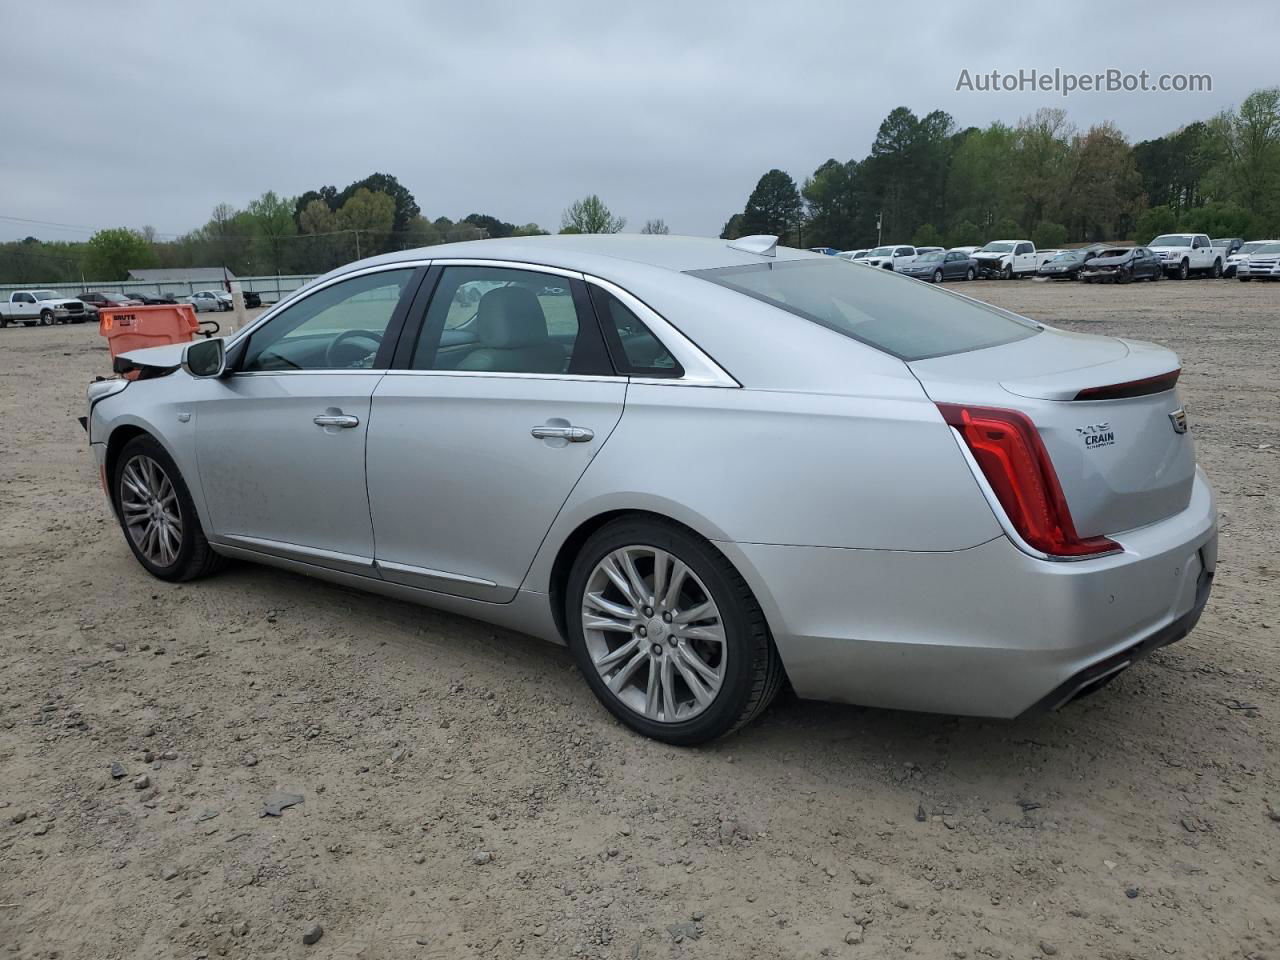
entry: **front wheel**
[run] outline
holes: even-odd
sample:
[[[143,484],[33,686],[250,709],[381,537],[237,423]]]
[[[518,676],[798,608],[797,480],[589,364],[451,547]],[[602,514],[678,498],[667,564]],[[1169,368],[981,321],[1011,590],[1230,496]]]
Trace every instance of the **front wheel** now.
[[[973,268],[969,268],[966,272],[965,279],[967,281],[971,281],[975,279],[975,272]]]
[[[935,271],[932,278],[932,283],[939,284],[943,282],[943,273],[940,269]]]
[[[1177,278],[1180,280],[1186,280],[1189,275],[1189,262],[1185,259],[1180,262],[1178,269],[1178,274]]]
[[[1005,265],[1002,269],[1000,274],[1001,280],[1008,280],[1012,278],[1013,274],[1012,265]]]
[[[41,312],[39,321],[40,325],[47,326],[54,324],[54,315],[52,311],[46,309]]]
[[[212,550],[203,532],[188,489],[174,461],[155,439],[147,435],[141,435],[129,441],[117,457],[112,485],[113,502],[127,543],[137,559],[153,576],[166,581],[186,581],[211,573],[222,565],[222,558]]]
[[[704,540],[677,524],[643,518],[622,518],[605,525],[588,539],[576,558],[568,578],[565,613],[571,651],[594,693],[614,716],[639,733],[674,745],[693,745],[709,741],[746,725],[767,707],[781,686],[783,670],[759,605],[744,580],[721,553]]]
[[[1133,278],[1131,271],[1122,267],[1118,272],[1117,277],[1117,281],[1121,284],[1128,284]]]

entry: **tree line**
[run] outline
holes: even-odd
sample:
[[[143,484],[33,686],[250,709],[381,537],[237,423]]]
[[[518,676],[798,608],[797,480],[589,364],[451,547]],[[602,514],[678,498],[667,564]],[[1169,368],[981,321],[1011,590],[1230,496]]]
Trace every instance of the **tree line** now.
[[[217,205],[204,225],[178,237],[160,238],[152,228],[134,229],[121,227],[99,230],[84,242],[46,242],[33,237],[0,245],[0,283],[72,283],[126,279],[130,269],[223,266],[238,276],[322,273],[353,260],[387,252],[459,241],[547,234],[537,223],[513,224],[490,214],[472,213],[455,222],[444,216],[431,219],[424,215],[412,193],[392,175],[377,172],[342,189],[326,185],[289,198],[268,190],[241,210],[227,203]],[[572,203],[562,214],[561,233],[613,233],[625,228],[626,219],[615,215],[594,193]],[[643,232],[668,233],[664,220],[649,220]]]
[[[959,130],[950,114],[938,109],[919,117],[907,107],[894,108],[881,123],[868,155],[862,159],[828,159],[798,185],[784,170],[772,169],[761,177],[742,211],[731,216],[720,236],[730,239],[750,234],[772,234],[798,246],[867,247],[880,242],[955,246],[981,243],[993,238],[1029,238],[1043,248],[1065,243],[1132,239],[1143,244],[1159,233],[1180,230],[1249,238],[1280,236],[1280,87],[1255,91],[1238,106],[1158,138],[1131,145],[1119,128],[1107,121],[1080,131],[1061,108],[1042,108],[1013,126],[1000,122]]]

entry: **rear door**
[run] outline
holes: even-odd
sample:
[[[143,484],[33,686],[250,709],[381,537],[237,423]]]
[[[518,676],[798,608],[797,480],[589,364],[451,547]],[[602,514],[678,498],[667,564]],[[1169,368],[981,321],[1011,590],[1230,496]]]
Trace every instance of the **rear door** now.
[[[233,374],[223,379],[206,381],[193,407],[200,478],[216,539],[242,548],[350,572],[373,575],[373,536],[366,485],[364,453],[373,391],[389,363],[412,290],[425,271],[398,264],[327,283],[273,315],[233,348]]]
[[[377,570],[384,579],[441,592],[503,603],[513,598],[560,507],[621,418],[627,381],[614,373],[581,276],[545,267],[470,261],[443,261],[434,266],[427,282],[434,290],[417,336],[407,339],[394,367],[374,390],[367,443],[368,490],[375,533]]]

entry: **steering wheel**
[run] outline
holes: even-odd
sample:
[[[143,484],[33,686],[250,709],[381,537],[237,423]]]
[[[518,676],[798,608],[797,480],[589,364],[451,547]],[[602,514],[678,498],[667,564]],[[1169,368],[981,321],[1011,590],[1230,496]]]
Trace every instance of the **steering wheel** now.
[[[380,346],[383,338],[382,334],[372,331],[360,329],[351,329],[342,332],[331,341],[325,351],[325,367],[330,368],[336,368],[340,366],[337,362],[339,346],[349,339],[360,338],[365,338]]]

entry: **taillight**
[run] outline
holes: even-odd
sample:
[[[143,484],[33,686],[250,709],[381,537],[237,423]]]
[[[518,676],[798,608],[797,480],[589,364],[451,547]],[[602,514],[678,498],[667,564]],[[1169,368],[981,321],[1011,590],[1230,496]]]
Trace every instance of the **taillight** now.
[[[938,407],[947,423],[959,432],[1018,534],[1033,548],[1053,557],[1079,558],[1114,552],[1121,548],[1107,537],[1082,538],[1077,534],[1055,470],[1034,423],[1024,414],[1013,410],[940,403]]]

